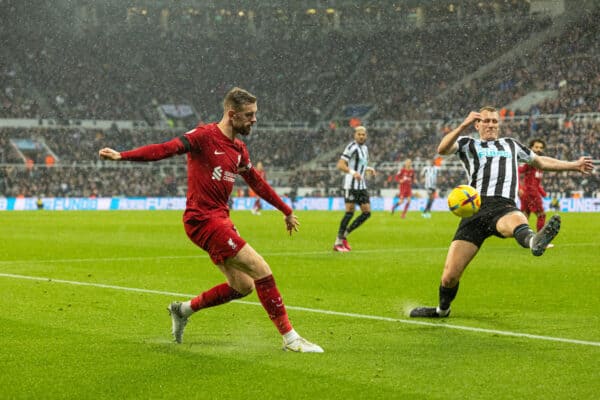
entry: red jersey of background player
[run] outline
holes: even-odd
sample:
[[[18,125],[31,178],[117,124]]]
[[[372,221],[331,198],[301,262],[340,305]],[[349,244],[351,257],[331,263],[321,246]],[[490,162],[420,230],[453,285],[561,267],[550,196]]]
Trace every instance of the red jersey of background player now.
[[[521,176],[520,185],[520,190],[522,190],[523,195],[532,196],[538,196],[545,197],[546,193],[541,184],[543,173],[542,171],[531,166],[527,164],[524,164],[519,167],[519,175]]]
[[[239,174],[257,194],[287,215],[293,212],[256,171],[251,164],[247,148],[244,142],[238,139],[231,140],[222,133],[215,122],[207,125],[201,125],[179,137],[164,143],[146,146],[130,151],[121,152],[122,159],[134,161],[148,161],[159,160],[173,155],[187,152],[188,178],[188,185],[186,210],[183,217],[184,221],[194,220],[201,221],[208,218],[229,215],[228,200],[233,188],[236,175]]]
[[[395,181],[399,183],[399,187],[400,197],[410,197],[412,193],[412,185],[414,181],[415,177],[415,172],[413,168],[408,169],[403,167],[395,176]]]

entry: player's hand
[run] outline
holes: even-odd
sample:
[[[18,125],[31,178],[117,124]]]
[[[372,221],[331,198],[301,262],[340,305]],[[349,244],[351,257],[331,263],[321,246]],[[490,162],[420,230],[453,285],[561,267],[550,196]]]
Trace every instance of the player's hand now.
[[[293,231],[294,231],[298,232],[298,228],[300,224],[298,221],[297,217],[292,213],[284,217],[286,225],[286,228],[290,236],[292,235]]]
[[[476,121],[481,120],[481,114],[478,112],[473,111],[469,113],[469,114],[465,119],[461,125],[465,128],[466,128],[476,122]]]
[[[584,174],[589,174],[593,171],[594,167],[592,158],[588,156],[582,156],[577,160],[578,167],[577,169]]]
[[[99,151],[99,155],[101,159],[110,160],[120,160],[121,156],[120,152],[118,152],[110,148],[104,148]]]

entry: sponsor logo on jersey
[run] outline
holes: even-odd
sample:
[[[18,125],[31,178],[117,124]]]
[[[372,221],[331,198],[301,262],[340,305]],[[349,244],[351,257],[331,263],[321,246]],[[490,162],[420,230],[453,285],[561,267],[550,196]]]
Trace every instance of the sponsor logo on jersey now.
[[[213,169],[212,178],[214,180],[218,180],[219,182],[222,178],[222,168],[221,166],[217,166]]]
[[[512,158],[512,154],[508,151],[503,150],[499,150],[484,148],[479,147],[477,150],[477,155],[478,153],[479,158],[489,157],[493,158],[494,157],[499,157]]]
[[[215,166],[213,170],[212,175],[212,179],[215,180],[220,181],[222,180],[230,182],[235,182],[235,177],[237,176],[233,173],[229,171],[223,171],[223,168],[220,166]]]

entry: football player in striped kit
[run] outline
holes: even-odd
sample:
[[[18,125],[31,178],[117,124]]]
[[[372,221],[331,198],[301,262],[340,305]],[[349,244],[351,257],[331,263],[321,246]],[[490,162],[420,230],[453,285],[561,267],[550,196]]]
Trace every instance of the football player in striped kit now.
[[[374,175],[376,172],[374,168],[368,166],[369,156],[366,144],[367,134],[366,128],[362,126],[356,126],[354,132],[354,140],[346,147],[339,160],[337,166],[339,170],[345,173],[343,186],[345,202],[345,213],[340,223],[337,236],[333,248],[334,251],[343,252],[349,252],[351,248],[347,240],[348,234],[356,229],[364,223],[371,216],[370,200],[364,175],[368,172]],[[356,204],[360,206],[361,214],[350,224],[356,208]]]
[[[424,180],[424,187],[428,194],[428,200],[425,208],[423,211],[422,216],[425,218],[431,218],[431,208],[436,196],[437,188],[437,177],[439,168],[433,161],[429,161],[428,165],[423,168],[421,172],[421,176]]]
[[[494,107],[485,106],[478,112],[472,111],[458,127],[443,137],[437,150],[440,155],[457,154],[467,172],[468,184],[476,188],[480,194],[482,201],[481,210],[472,216],[461,220],[448,251],[439,289],[439,303],[437,307],[417,307],[410,312],[410,317],[425,317],[432,318],[447,317],[450,313],[450,305],[457,293],[460,279],[466,267],[478,252],[486,238],[493,235],[503,238],[513,237],[523,247],[529,249],[534,256],[541,256],[560,229],[560,217],[555,214],[537,234],[529,227],[527,218],[516,206],[519,179],[518,168],[520,162],[525,162],[540,170],[561,171],[576,171],[588,175],[593,169],[593,163],[590,157],[583,156],[573,161],[565,161],[536,154],[530,149],[512,138],[500,138],[500,115]],[[463,135],[473,125],[480,135],[478,139]]]

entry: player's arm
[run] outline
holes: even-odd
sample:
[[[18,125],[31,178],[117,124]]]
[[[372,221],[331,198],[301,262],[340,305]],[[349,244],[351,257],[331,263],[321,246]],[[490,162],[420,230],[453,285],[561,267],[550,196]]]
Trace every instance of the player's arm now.
[[[541,183],[538,187],[538,192],[542,197],[546,197],[547,195],[546,191],[545,190],[542,186]]]
[[[482,118],[479,112],[470,112],[463,122],[456,128],[444,136],[438,146],[437,150],[438,154],[442,155],[446,155],[453,154],[457,151],[458,147],[456,142],[459,136],[476,121]]]
[[[574,161],[565,161],[546,156],[536,156],[532,161],[531,165],[539,169],[549,171],[578,171],[584,174],[590,174],[593,169],[593,162],[591,157],[587,156],[583,156]]]
[[[293,214],[293,210],[285,203],[268,183],[267,181],[263,179],[260,175],[254,168],[250,168],[250,169],[240,173],[242,177],[254,192],[260,197],[281,211],[285,216],[286,229],[291,236],[292,231],[298,231],[299,223],[297,217]]]
[[[357,171],[353,170],[349,167],[348,163],[345,159],[341,158],[340,158],[336,166],[338,170],[348,174],[352,174],[355,179],[359,180],[361,179],[361,175]]]
[[[185,137],[175,138],[169,141],[163,143],[146,145],[132,150],[120,152],[110,148],[104,148],[99,151],[100,158],[109,160],[146,161],[155,161],[170,157],[178,154],[182,154],[188,151],[190,146]]]

